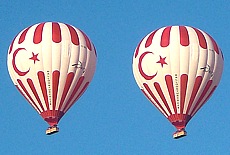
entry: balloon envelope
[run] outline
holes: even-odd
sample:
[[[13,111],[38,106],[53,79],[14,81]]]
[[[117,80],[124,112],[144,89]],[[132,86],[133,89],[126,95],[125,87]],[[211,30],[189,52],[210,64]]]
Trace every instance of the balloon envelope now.
[[[94,46],[88,37],[79,29],[67,24],[55,22],[44,22],[27,27],[16,36],[10,46],[8,52],[8,70],[11,78],[14,84],[20,92],[34,108],[44,119],[50,126],[56,126],[61,118],[84,92],[88,86],[93,76],[96,65],[96,52]]]
[[[133,58],[133,74],[138,85],[143,93],[178,130],[183,132],[182,134],[186,135],[185,126],[201,107],[210,97],[216,88],[220,80],[223,68],[223,56],[221,51],[217,44],[211,36],[199,29],[187,26],[168,26],[156,30],[144,37],[136,48]],[[174,138],[178,138],[176,134]]]

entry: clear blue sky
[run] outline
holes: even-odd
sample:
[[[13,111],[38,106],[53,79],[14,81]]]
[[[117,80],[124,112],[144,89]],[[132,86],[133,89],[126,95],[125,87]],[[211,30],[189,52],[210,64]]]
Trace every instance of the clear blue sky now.
[[[225,0],[212,1],[204,0],[183,1],[149,0],[137,0],[131,1],[117,0],[113,1],[97,0],[42,1],[0,1],[0,55],[0,75],[1,79],[0,84],[0,154],[8,155],[15,154],[34,155],[38,154],[61,155],[65,154],[82,155],[164,155],[184,154],[188,155],[203,154],[214,155],[219,154],[224,155],[230,154],[230,116],[229,81],[229,61],[230,57],[229,50],[230,19],[229,15],[230,7],[230,2]],[[176,130],[161,113],[146,99],[137,86],[132,73],[132,56],[137,45],[144,36],[153,30],[168,25],[187,25],[196,27],[205,31],[211,35],[222,49],[225,59],[225,65],[221,82],[212,97],[187,125],[188,136],[178,140],[172,139],[172,133]],[[59,122],[60,133],[50,136],[45,136],[45,130],[48,126],[36,112],[19,93],[11,81],[7,70],[6,59],[8,47],[16,34],[27,26],[44,21],[52,21],[65,22],[81,29],[91,38],[97,49],[98,61],[94,78],[86,92]]]

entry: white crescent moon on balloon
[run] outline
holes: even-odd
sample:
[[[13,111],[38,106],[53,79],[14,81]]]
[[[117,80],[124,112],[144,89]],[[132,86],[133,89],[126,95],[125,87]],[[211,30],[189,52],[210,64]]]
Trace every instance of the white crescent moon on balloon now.
[[[23,48],[19,48],[17,49],[13,52],[13,54],[12,65],[16,73],[20,76],[24,76],[30,71],[30,67],[27,71],[20,71],[17,67],[15,61],[16,55],[20,52],[18,51],[25,50],[27,49]]]
[[[142,61],[144,57],[148,54],[152,53],[153,54],[152,52],[145,52],[142,54],[141,55],[139,59],[138,68],[140,73],[146,80],[150,80],[154,78],[157,74],[157,71],[156,73],[152,75],[148,75],[145,73],[144,72],[142,68]]]

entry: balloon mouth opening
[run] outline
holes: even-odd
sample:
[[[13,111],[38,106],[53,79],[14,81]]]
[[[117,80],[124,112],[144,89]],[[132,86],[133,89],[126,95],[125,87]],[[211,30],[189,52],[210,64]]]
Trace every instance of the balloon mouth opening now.
[[[170,115],[168,118],[168,119],[172,124],[173,125],[177,128],[177,131],[173,134],[173,138],[176,139],[178,139],[187,135],[187,131],[186,133],[185,128],[187,124],[190,120],[192,117],[192,116],[185,114],[172,114],[174,115]]]
[[[40,114],[42,117],[51,127],[56,126],[57,126],[58,123],[63,116],[64,114],[64,112],[56,110],[49,110],[45,111]]]
[[[168,119],[178,130],[181,130],[185,128],[187,124],[190,120],[192,117],[190,115],[184,114],[173,114],[169,116]]]
[[[188,122],[186,122],[182,120],[178,120],[180,121],[172,122],[172,124],[178,129],[176,130],[181,130],[185,128],[187,123]]]
[[[57,125],[60,119],[61,118],[55,117],[47,117],[49,118],[44,118],[44,119],[51,127]]]

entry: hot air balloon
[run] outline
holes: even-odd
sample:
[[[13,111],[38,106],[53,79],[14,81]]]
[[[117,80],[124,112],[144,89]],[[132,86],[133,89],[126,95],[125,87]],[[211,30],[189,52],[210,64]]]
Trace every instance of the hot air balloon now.
[[[19,91],[26,99],[30,104],[50,126],[46,131],[47,136],[54,133],[59,132],[58,123],[63,116],[80,97],[86,89],[91,81],[95,71],[97,57],[95,48],[93,44],[84,32],[68,24],[56,22],[43,22],[28,27],[21,31],[14,39],[9,47],[7,63],[10,76],[14,84]]]
[[[206,102],[211,96],[217,87],[222,75],[223,67],[223,56],[221,51],[217,44],[210,35],[199,29],[187,26],[166,26],[168,27],[163,27],[152,32],[147,35],[141,40],[134,53],[132,66],[135,79],[139,87],[144,94],[153,105],[175,126],[177,130],[172,136],[176,139],[187,135],[185,129],[186,125],[197,112]]]

